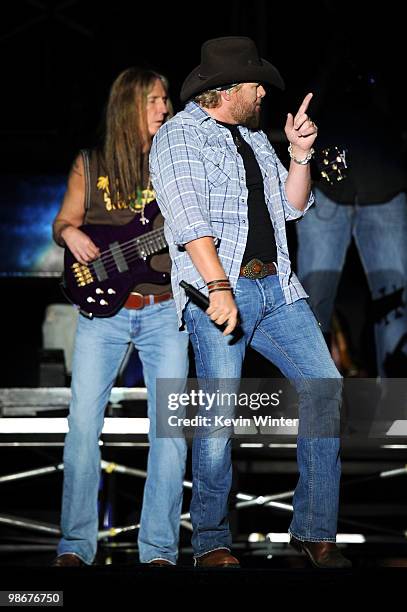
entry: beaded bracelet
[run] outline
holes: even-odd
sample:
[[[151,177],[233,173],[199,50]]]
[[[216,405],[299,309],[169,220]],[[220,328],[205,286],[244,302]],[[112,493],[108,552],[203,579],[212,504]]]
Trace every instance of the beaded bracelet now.
[[[294,156],[292,148],[292,144],[290,143],[288,147],[288,151],[291,159],[298,164],[303,165],[305,165],[309,163],[313,156],[315,151],[312,147],[309,152],[304,159],[300,160],[299,160]]]

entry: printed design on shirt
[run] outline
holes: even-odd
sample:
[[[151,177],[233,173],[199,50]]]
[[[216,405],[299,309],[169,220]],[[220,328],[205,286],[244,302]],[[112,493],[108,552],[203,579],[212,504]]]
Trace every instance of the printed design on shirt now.
[[[116,190],[116,196],[114,200],[111,195],[108,176],[99,176],[97,180],[97,188],[102,191],[106,210],[110,212],[115,210],[128,209],[132,210],[136,214],[141,214],[141,220],[144,224],[146,220],[144,216],[144,210],[145,206],[156,199],[155,191],[152,189],[150,179],[146,189],[137,188],[135,192],[130,195],[127,202],[122,199],[118,190]]]

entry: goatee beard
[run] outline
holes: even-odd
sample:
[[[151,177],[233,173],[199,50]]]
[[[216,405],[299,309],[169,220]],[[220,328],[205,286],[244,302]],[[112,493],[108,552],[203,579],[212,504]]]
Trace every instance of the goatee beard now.
[[[260,125],[260,112],[256,112],[246,117],[243,125],[252,130],[258,130]]]
[[[249,114],[244,112],[242,108],[239,112],[234,113],[234,118],[238,123],[238,124],[248,128],[252,130],[256,130],[259,129],[260,123],[260,111],[254,111]]]

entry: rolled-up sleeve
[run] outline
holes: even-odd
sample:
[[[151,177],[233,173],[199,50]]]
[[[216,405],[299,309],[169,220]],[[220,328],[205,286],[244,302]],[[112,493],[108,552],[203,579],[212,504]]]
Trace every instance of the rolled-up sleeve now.
[[[155,136],[150,154],[150,172],[153,186],[155,190],[158,205],[169,227],[174,244],[180,247],[193,240],[206,236],[212,236],[217,242],[217,238],[210,223],[209,210],[209,188],[203,163],[200,157],[199,139],[194,135],[194,127],[171,121],[161,128]]]

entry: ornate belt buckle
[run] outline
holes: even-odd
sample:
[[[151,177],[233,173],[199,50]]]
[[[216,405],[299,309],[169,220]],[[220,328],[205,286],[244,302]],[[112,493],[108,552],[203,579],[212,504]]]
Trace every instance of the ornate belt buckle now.
[[[245,272],[247,268],[247,277],[251,279],[257,279],[264,278],[267,274],[267,268],[264,263],[260,260],[254,258],[247,263],[245,267]]]

